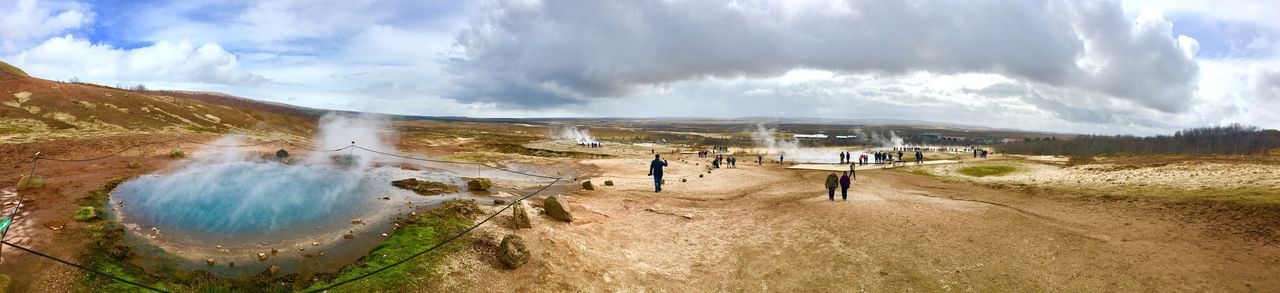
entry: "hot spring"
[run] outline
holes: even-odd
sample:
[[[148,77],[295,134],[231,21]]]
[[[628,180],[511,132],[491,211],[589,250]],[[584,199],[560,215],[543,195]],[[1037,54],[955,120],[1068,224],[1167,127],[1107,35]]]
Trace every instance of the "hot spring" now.
[[[112,193],[111,208],[134,237],[138,247],[154,247],[155,255],[175,255],[184,260],[187,268],[211,270],[226,275],[250,271],[269,264],[277,264],[287,271],[307,266],[306,260],[324,264],[307,270],[322,271],[353,261],[386,238],[381,234],[394,232],[394,220],[448,199],[464,196],[462,192],[440,196],[423,196],[391,186],[390,181],[411,177],[462,186],[463,180],[445,169],[408,170],[388,167],[346,169],[327,165],[288,165],[275,162],[234,161],[192,164],[167,173],[145,175],[123,183]],[[276,250],[271,256],[287,262],[258,262],[256,253]],[[240,270],[205,265],[206,258],[221,264],[235,262]]]

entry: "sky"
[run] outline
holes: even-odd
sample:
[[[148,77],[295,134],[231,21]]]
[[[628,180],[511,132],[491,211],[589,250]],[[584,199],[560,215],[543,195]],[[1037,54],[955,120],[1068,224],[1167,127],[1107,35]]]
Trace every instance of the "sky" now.
[[[989,127],[1090,134],[1159,134],[1186,128],[1238,123],[1280,129],[1280,55],[1280,1],[932,0],[886,1],[861,0],[729,1],[671,0],[585,1],[525,0],[436,1],[432,0],[80,1],[0,0],[0,59],[38,77],[113,85],[144,85],[153,89],[216,91],[254,99],[320,108],[415,115],[489,117],[758,117],[920,120]]]

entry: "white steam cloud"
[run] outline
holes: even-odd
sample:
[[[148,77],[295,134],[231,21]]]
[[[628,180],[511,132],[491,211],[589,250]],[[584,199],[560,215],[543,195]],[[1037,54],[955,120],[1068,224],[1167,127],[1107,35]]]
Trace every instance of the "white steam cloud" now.
[[[580,129],[574,125],[553,125],[548,127],[550,137],[555,140],[560,141],[574,142],[575,143],[580,144],[599,143],[590,133],[586,128]]]

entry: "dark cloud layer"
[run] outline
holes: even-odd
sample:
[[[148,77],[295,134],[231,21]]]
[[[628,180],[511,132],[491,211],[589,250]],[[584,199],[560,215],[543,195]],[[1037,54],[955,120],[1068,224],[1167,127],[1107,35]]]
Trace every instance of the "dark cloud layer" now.
[[[707,77],[771,77],[802,67],[850,73],[900,74],[915,71],[942,73],[996,73],[1018,80],[1105,95],[1163,112],[1186,111],[1196,87],[1198,66],[1171,34],[1171,24],[1158,15],[1144,15],[1137,20],[1125,16],[1118,2],[1049,0],[1015,1],[800,1],[497,1],[482,6],[469,27],[458,34],[457,45],[464,55],[448,65],[460,90],[451,95],[463,102],[484,102],[523,107],[547,107],[591,99],[626,96],[651,86]]]

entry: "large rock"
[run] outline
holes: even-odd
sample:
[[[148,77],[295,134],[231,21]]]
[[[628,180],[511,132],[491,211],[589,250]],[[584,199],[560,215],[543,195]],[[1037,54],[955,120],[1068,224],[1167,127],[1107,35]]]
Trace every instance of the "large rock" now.
[[[558,195],[553,195],[545,198],[544,201],[544,209],[547,215],[553,218],[568,222],[572,222],[573,218],[572,213],[566,200]]]
[[[584,181],[582,184],[582,188],[585,190],[594,190],[594,186],[592,182],[588,180],[589,181]]]
[[[5,274],[0,274],[0,293],[9,293],[15,291],[15,287],[13,281],[9,275]]]
[[[474,191],[486,191],[492,187],[492,181],[487,178],[465,178],[467,183],[468,189]]]
[[[532,228],[531,221],[528,214],[527,210],[526,205],[523,201],[519,201],[513,205],[512,214],[512,224],[514,228],[519,229],[525,229]]]
[[[18,191],[29,189],[40,188],[44,186],[44,181],[41,175],[35,175],[31,177],[24,175],[19,180],[16,187]]]
[[[6,293],[13,292],[13,279],[8,277],[10,276],[6,274],[0,274],[0,293]]]
[[[515,269],[528,262],[530,254],[522,238],[518,235],[511,234],[504,237],[499,246],[500,250],[498,256],[499,260],[508,268]]]

